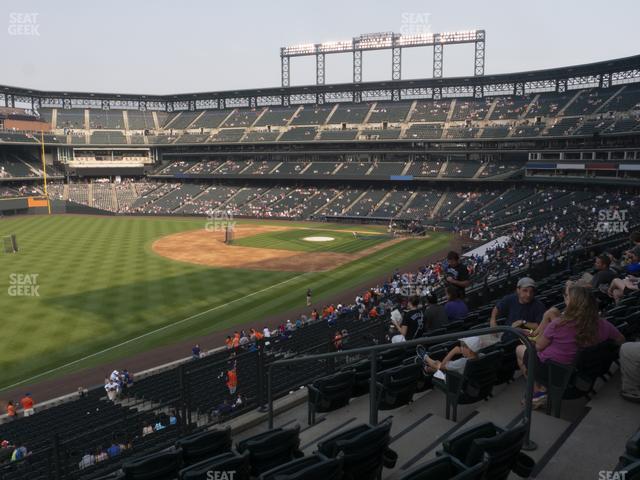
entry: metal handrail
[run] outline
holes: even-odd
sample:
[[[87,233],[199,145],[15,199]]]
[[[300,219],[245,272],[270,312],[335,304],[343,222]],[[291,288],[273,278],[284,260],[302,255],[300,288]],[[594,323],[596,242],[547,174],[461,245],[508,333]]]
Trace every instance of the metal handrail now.
[[[435,344],[453,340],[458,340],[467,337],[509,332],[518,337],[531,353],[536,351],[528,336],[523,333],[521,329],[503,326],[492,327],[429,337],[424,337],[400,343],[379,345],[357,348],[344,351],[278,360],[269,365],[267,371],[268,421],[268,428],[272,430],[274,423],[273,394],[272,372],[274,367],[296,364],[311,361],[327,359],[357,354],[369,354],[370,358],[371,372],[369,383],[370,408],[369,415],[369,423],[375,426],[378,422],[378,408],[376,399],[377,383],[377,353],[382,352],[427,344]],[[530,434],[532,415],[532,403],[535,373],[535,355],[528,354],[527,379],[525,394],[525,407],[523,419],[526,425],[526,432],[523,450],[534,450],[538,447],[530,438]]]

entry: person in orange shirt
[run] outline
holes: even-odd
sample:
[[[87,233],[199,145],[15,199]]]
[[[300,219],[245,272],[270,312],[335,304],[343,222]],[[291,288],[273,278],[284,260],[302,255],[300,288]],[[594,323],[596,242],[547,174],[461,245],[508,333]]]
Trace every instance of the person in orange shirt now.
[[[24,397],[20,400],[21,406],[22,404],[23,412],[25,417],[32,415],[34,412],[34,402],[32,398],[30,393],[26,393]]]
[[[228,387],[230,395],[234,395],[236,391],[237,387],[237,381],[238,383],[237,377],[236,364],[234,363],[232,367],[227,372],[227,377],[226,386]]]
[[[369,317],[373,319],[377,318],[378,317],[378,313],[376,308],[375,306],[370,310],[369,315]]]
[[[234,335],[232,343],[232,345],[234,349],[238,349],[239,347],[240,336],[239,332],[235,332]]]

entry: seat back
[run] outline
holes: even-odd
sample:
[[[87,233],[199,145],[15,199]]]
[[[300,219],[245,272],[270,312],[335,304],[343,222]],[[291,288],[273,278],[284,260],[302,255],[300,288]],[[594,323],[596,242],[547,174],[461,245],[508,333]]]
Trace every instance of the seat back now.
[[[318,444],[318,452],[330,458],[336,458],[340,455],[343,461],[344,480],[373,480],[377,478],[382,469],[386,459],[392,457],[391,452],[388,448],[390,437],[391,421],[385,421],[376,426],[364,425],[357,426],[342,432]]]
[[[458,402],[462,404],[467,403],[472,403],[487,398],[492,392],[493,387],[497,381],[497,373],[502,355],[502,351],[495,351],[485,355],[480,358],[469,360],[466,364],[464,372],[464,382],[462,388],[462,394]]]
[[[257,476],[271,469],[288,462],[303,455],[299,448],[300,441],[299,436],[300,427],[297,424],[295,427],[286,429],[275,429],[244,440],[238,443],[237,448],[240,453],[248,451],[252,475]]]
[[[506,479],[518,460],[524,441],[526,433],[526,425],[521,425],[504,431],[492,437],[478,438],[471,443],[471,447],[466,457],[465,464],[472,465],[482,461],[486,453],[489,457],[489,463],[486,474],[487,478],[498,480]]]
[[[378,394],[378,407],[382,410],[393,409],[411,402],[416,391],[418,381],[422,376],[422,367],[415,363],[403,365],[387,370],[383,371],[378,374],[378,380],[382,385]]]
[[[179,449],[171,452],[162,452],[131,459],[123,463],[122,469],[126,480],[173,480],[177,475],[182,465],[182,453]]]
[[[352,370],[346,370],[315,380],[312,385],[314,390],[309,389],[309,401],[315,404],[316,411],[321,412],[328,412],[342,407],[348,404],[355,382],[356,373]]]
[[[342,477],[342,459],[330,459],[322,455],[317,454],[307,457],[297,459],[282,465],[260,475],[259,480],[340,480]]]
[[[608,372],[612,364],[618,357],[619,348],[617,344],[611,340],[607,340],[596,345],[580,349],[577,354],[575,363],[576,371],[576,387],[580,389],[582,386],[580,382],[584,382],[590,390],[595,380]]]
[[[249,451],[242,454],[233,451],[221,454],[193,465],[180,471],[178,479],[183,480],[210,480],[216,477],[216,472],[227,473],[233,472],[233,480],[250,480],[250,472]]]
[[[176,442],[176,446],[182,450],[184,466],[189,466],[211,457],[230,451],[231,447],[231,432],[229,427],[223,430],[215,430],[194,434],[180,439]]]
[[[624,480],[640,480],[640,461],[631,464],[624,467],[619,470],[621,472],[625,472]]]
[[[342,371],[349,370],[353,371],[355,373],[354,384],[352,389],[351,396],[360,396],[369,392],[370,366],[370,362],[367,358],[362,360],[348,365],[342,369]]]

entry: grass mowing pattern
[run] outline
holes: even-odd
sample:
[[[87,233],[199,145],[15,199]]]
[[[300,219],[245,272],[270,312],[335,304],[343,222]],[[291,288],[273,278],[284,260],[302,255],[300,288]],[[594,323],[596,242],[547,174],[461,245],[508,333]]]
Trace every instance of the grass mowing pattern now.
[[[168,234],[204,227],[203,220],[156,218],[56,216],[52,217],[20,217],[0,221],[0,236],[16,232],[21,252],[2,256],[0,275],[0,310],[5,318],[0,344],[0,389],[27,378],[212,308],[216,309],[193,319],[48,375],[55,376],[108,362],[114,362],[147,349],[219,330],[231,329],[236,324],[253,321],[260,327],[260,318],[304,304],[304,293],[309,286],[314,292],[314,300],[319,302],[351,286],[388,273],[395,268],[443,248],[448,242],[448,235],[437,235],[427,240],[408,240],[346,265],[336,271],[301,274],[286,272],[263,272],[209,268],[169,260],[156,255],[149,249],[153,240]],[[9,296],[10,274],[38,274],[39,297]],[[270,288],[284,281],[289,283]],[[115,367],[127,366],[116,362]]]
[[[320,252],[353,253],[369,248],[377,244],[390,240],[389,236],[367,234],[366,238],[354,238],[353,233],[337,231],[314,229],[301,229],[286,231],[270,232],[234,240],[233,245],[241,246],[309,252]],[[313,236],[333,237],[334,241],[320,242],[305,241],[304,238]]]

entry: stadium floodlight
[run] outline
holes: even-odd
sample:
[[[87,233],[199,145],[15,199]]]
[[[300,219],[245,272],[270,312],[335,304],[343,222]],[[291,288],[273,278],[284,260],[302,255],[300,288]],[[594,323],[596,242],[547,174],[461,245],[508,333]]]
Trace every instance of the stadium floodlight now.
[[[353,40],[345,41],[324,42],[319,45],[318,50],[321,53],[332,53],[349,52],[353,51]]]
[[[301,44],[283,48],[283,54],[287,56],[305,55],[314,54],[316,53],[316,45],[312,43],[308,44]]]
[[[362,77],[362,53],[366,51],[387,49],[392,50],[392,80],[400,80],[401,49],[405,48],[434,46],[434,78],[442,76],[443,66],[443,46],[447,44],[475,43],[474,62],[474,75],[484,75],[485,35],[485,30],[463,30],[463,31],[406,35],[390,32],[381,32],[361,34],[350,41],[334,41],[315,44],[303,44],[281,48],[281,60],[282,86],[290,86],[290,76],[289,61],[290,57],[316,55],[318,58],[316,64],[316,72],[317,84],[324,84],[326,69],[324,54],[353,53],[354,82],[358,83]]]

